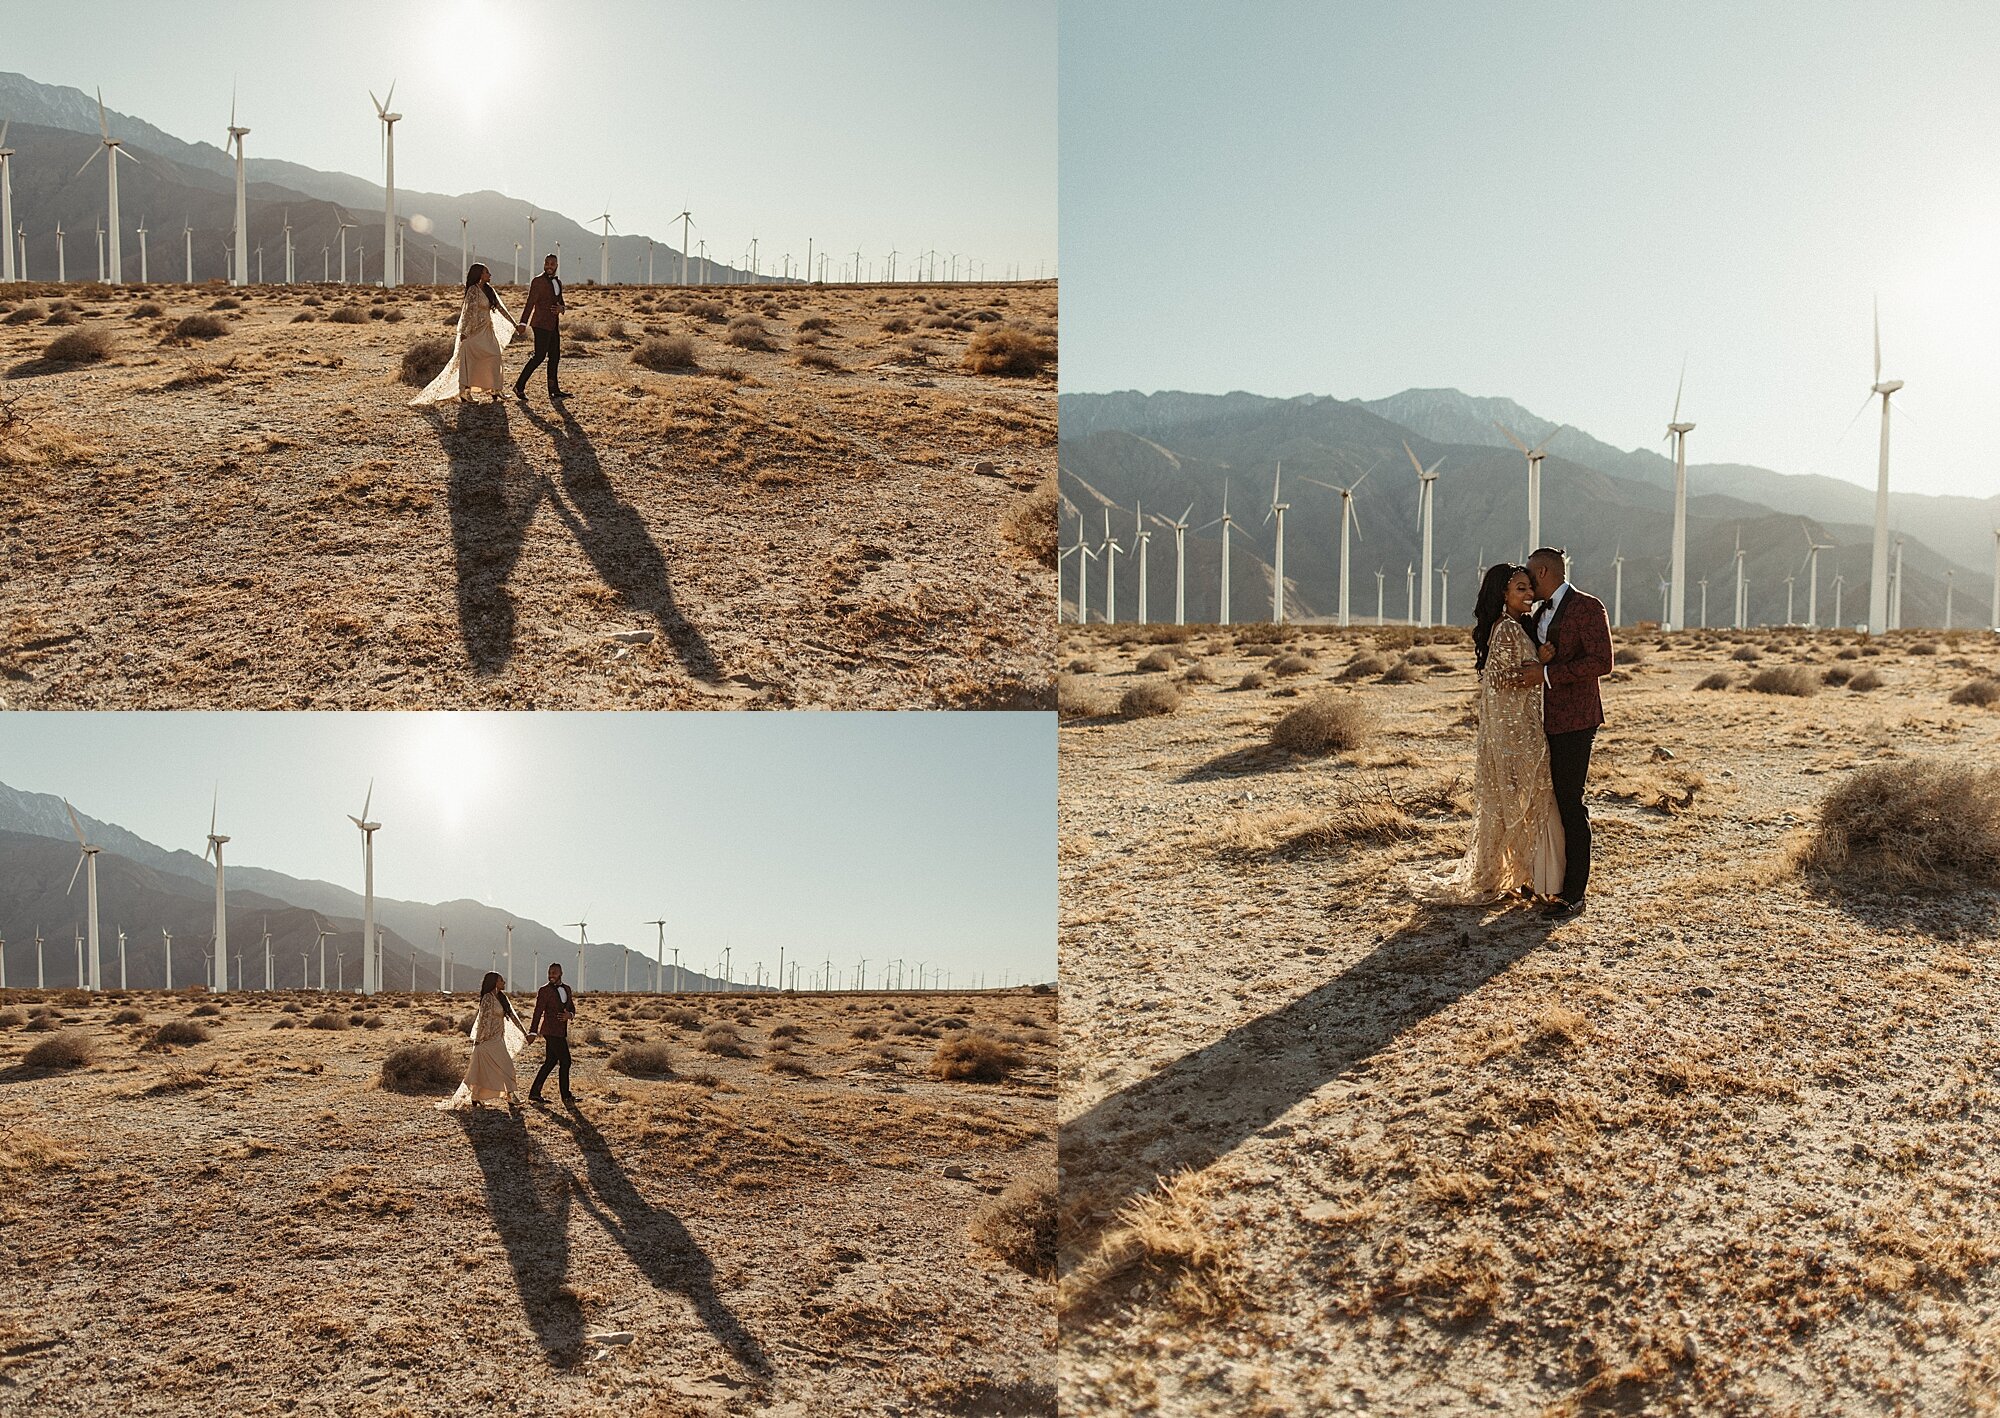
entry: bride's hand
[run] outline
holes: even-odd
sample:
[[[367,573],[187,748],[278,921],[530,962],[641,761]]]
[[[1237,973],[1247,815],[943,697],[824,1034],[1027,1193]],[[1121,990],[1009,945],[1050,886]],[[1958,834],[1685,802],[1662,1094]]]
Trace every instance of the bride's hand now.
[[[1554,646],[1550,643],[1544,643],[1537,648],[1537,657],[1540,663],[1544,665],[1548,664],[1552,661],[1554,654]]]

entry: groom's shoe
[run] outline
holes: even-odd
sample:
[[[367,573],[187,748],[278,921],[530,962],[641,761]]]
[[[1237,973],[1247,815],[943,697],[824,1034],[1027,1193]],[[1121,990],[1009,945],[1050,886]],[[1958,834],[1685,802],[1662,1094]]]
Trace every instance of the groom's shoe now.
[[[1582,900],[1572,901],[1558,896],[1541,908],[1541,914],[1544,918],[1554,920],[1566,919],[1581,914],[1585,905]]]

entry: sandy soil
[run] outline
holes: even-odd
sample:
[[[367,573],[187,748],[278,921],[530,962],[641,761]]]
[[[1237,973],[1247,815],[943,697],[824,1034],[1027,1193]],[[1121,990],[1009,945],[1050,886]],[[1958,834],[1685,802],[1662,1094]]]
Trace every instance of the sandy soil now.
[[[1597,862],[1586,913],[1553,927],[1522,910],[1424,908],[1411,887],[1457,858],[1470,820],[1470,654],[1463,630],[1406,684],[1337,676],[1376,631],[1314,632],[1271,648],[1243,627],[1194,632],[1172,671],[1138,673],[1129,631],[1065,628],[1061,748],[1063,1348],[1059,1384],[1066,1414],[1940,1413],[2000,1411],[2000,1098],[1998,890],[1889,895],[1837,891],[1794,865],[1823,794],[1862,764],[1916,758],[1991,764],[2000,748],[2000,711],[1952,706],[1947,695],[2000,660],[1991,638],[1899,635],[1874,655],[1836,637],[1619,634],[1646,658],[1613,674],[1590,790]],[[1364,701],[1377,729],[1359,748],[1320,759],[1273,751],[1267,734],[1278,716],[1329,685]],[[1805,662],[1812,676],[1875,667],[1883,687],[1784,698],[1741,688],[1748,671]],[[1132,686],[1164,680],[1187,695],[1174,713],[1137,719],[1105,712]],[[1721,669],[1739,687],[1696,693],[1696,681]],[[1756,666],[1731,660],[1739,642],[1763,648]],[[1391,662],[1411,634],[1379,636]],[[1274,649],[1307,662],[1273,674]]]
[[[10,708],[845,708],[1046,706],[1051,662],[1052,548],[1056,405],[1053,361],[1039,376],[971,375],[961,365],[968,342],[1002,322],[1054,337],[1055,287],[1007,286],[571,290],[562,380],[574,397],[552,409],[539,370],[528,403],[412,410],[398,370],[411,344],[451,333],[457,293],[418,288],[354,295],[361,308],[402,317],[338,324],[330,288],[15,287],[0,312],[71,300],[77,324],[0,323],[0,696]],[[691,336],[699,370],[657,373],[631,360],[646,335]],[[112,332],[109,359],[56,365],[43,356],[54,336],[84,328]],[[177,322],[223,298],[241,300],[219,339],[176,339]],[[765,321],[774,349],[726,344],[727,322],[748,314]],[[510,380],[530,348],[518,340],[505,357]]]
[[[463,1069],[463,1034],[421,1032],[433,1017],[469,1018],[469,998],[227,995],[212,1039],[154,1053],[143,1048],[160,1024],[191,1018],[199,993],[13,993],[0,1002],[0,1206],[7,1282],[0,1292],[0,1411],[48,1414],[788,1414],[1053,1413],[1054,1284],[1004,1260],[967,1231],[1017,1177],[1053,1183],[1053,996],[1027,993],[666,998],[700,1017],[682,1026],[660,1017],[660,997],[585,996],[581,1025],[602,1029],[603,1043],[577,1043],[579,1108],[440,1113],[431,1096],[386,1092],[377,1081],[385,1054],[408,1043],[444,1043]],[[1014,1041],[1024,1066],[1003,1083],[943,1082],[925,1072],[948,1016]],[[96,1042],[96,1062],[69,1072],[26,1068],[37,1008]],[[676,1078],[640,1080],[610,1070],[611,1050],[639,1036],[668,1042]],[[696,1047],[702,1026],[735,1020],[750,1057],[717,1057]],[[332,1000],[380,1028],[297,1028]],[[142,1024],[111,1024],[118,1009],[141,1011]]]

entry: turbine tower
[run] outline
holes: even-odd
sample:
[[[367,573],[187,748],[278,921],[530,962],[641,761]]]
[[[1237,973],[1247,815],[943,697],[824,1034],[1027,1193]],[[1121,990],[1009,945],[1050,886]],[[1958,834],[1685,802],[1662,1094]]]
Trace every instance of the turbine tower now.
[[[1281,477],[1281,461],[1276,465],[1272,500],[1265,519],[1267,524],[1275,517],[1276,523],[1274,572],[1272,604],[1274,624],[1283,624],[1284,564],[1284,515],[1290,505],[1279,501],[1279,484]]]
[[[1747,584],[1745,578],[1745,556],[1741,543],[1740,524],[1736,532],[1736,545],[1734,555],[1735,577],[1735,600],[1733,628],[1739,630],[1746,629],[1747,613]]]
[[[680,220],[683,225],[683,241],[681,251],[681,285],[686,286],[688,282],[688,233],[692,223],[690,210],[684,205],[684,211],[672,220]]]
[[[244,169],[243,139],[251,130],[236,123],[236,96],[232,91],[232,107],[225,145],[225,151],[233,143],[235,150],[235,204],[234,255],[229,274],[231,284],[239,287],[247,284],[248,258],[247,235],[247,214]],[[218,961],[224,957],[223,947],[219,943],[216,950]],[[218,966],[219,972],[225,967]]]
[[[192,261],[192,228],[188,218],[184,216],[184,251],[186,267],[186,283],[192,285],[194,281]]]
[[[1836,549],[1835,544],[1823,544],[1816,541],[1809,529],[1802,526],[1807,542],[1806,566],[1809,580],[1808,619],[1807,624],[1809,629],[1818,629],[1817,608],[1817,571],[1819,555],[1822,551]],[[1837,615],[1834,624],[1839,624]]]
[[[1175,620],[1176,625],[1185,625],[1185,539],[1192,508],[1191,503],[1180,520],[1167,523],[1174,530],[1176,558]],[[1996,531],[1996,567],[2000,567],[2000,531]],[[2000,610],[1996,610],[1996,624],[2000,624]],[[1996,599],[1996,606],[2000,606],[2000,599]],[[1996,586],[2000,586],[2000,581],[1996,581]],[[2000,596],[2000,591],[1996,591],[1996,596]]]
[[[1995,544],[1994,581],[1993,602],[1991,626],[1995,631],[2000,631],[2000,528],[1994,530]]]
[[[386,100],[376,100],[371,90],[369,95],[382,125],[382,149],[385,165],[384,237],[383,283],[385,290],[399,285],[399,263],[396,258],[398,234],[395,211],[394,166],[394,126],[403,115],[389,111],[395,85],[392,80]],[[364,939],[363,972],[364,981],[369,980],[373,969],[372,937]]]
[[[1611,623],[1614,628],[1622,623],[1622,561],[1622,537],[1616,544],[1612,564],[1614,571],[1614,604]]]
[[[369,808],[372,803],[372,778],[364,799],[363,813],[358,817],[349,814],[351,820],[363,834],[364,862],[364,924],[362,958],[362,993],[375,994],[381,987],[378,957],[379,946],[374,927],[373,864],[373,835],[382,825],[369,818]],[[414,991],[414,977],[411,984]]]
[[[141,270],[140,275],[140,284],[149,284],[149,276],[146,241],[147,229],[144,224],[145,220],[144,215],[136,230],[139,241],[139,249]]]
[[[1874,321],[1874,381],[1869,398],[1881,396],[1881,423],[1874,526],[1868,633],[1872,636],[1880,636],[1891,624],[1889,601],[1889,541],[1888,508],[1890,430],[1890,403],[1892,394],[1904,387],[1904,380],[1883,380],[1878,301]]]
[[[577,979],[573,988],[580,992],[583,987],[585,972],[585,955],[587,948],[587,924],[584,920],[574,923],[564,923],[569,926],[573,926],[579,930],[579,951],[577,965]],[[587,917],[588,911],[583,914]]]
[[[1669,615],[1664,626],[1668,630],[1685,629],[1686,487],[1685,437],[1696,425],[1680,421],[1679,415],[1685,372],[1685,361],[1677,389],[1674,411],[1665,436],[1674,443],[1675,472],[1673,517],[1669,573],[1670,585]]]
[[[98,900],[96,866],[96,857],[101,848],[88,843],[73,810],[65,798],[64,805],[81,850],[79,860],[66,893],[73,892],[78,873],[86,872],[88,944],[89,956],[86,988],[95,991],[101,989],[99,950]]]
[[[1322,483],[1312,479],[1306,480],[1319,486],[1338,492],[1341,498],[1340,567],[1338,623],[1342,628],[1350,625],[1350,532],[1355,539],[1360,539],[1357,514],[1353,504],[1354,491],[1375,468],[1371,467],[1351,484],[1345,487]]]
[[[1115,622],[1115,565],[1117,555],[1124,550],[1113,535],[1109,519],[1109,507],[1104,509],[1104,539],[1100,547],[1106,563],[1106,593],[1104,619],[1107,624]]]
[[[1496,421],[1495,425],[1526,457],[1528,465],[1528,550],[1533,551],[1543,545],[1541,538],[1541,463],[1547,455],[1548,446],[1561,430],[1561,424],[1552,430],[1542,442],[1532,449],[1510,430]]]
[[[292,232],[289,221],[289,212],[287,207],[283,212],[283,225],[281,230],[284,241],[284,260],[285,284],[290,285],[295,283],[295,256]]]
[[[664,927],[666,922],[663,919],[645,922],[656,925],[658,932],[654,978],[654,994],[661,991],[665,952],[664,941]],[[782,946],[781,948],[781,972],[782,970]]]
[[[1142,505],[1135,502],[1135,539],[1134,552],[1138,566],[1138,624],[1145,625],[1148,620],[1148,553],[1151,533],[1144,525]]]
[[[318,954],[319,980],[319,989],[324,991],[326,987],[324,975],[326,941],[335,934],[330,928],[315,915],[316,939]]]
[[[6,135],[10,120],[0,120],[0,281],[11,283],[19,279],[25,279],[25,275],[17,275],[14,244],[15,225],[13,215],[11,192],[11,160],[16,150],[6,147]]]
[[[1420,507],[1423,577],[1421,603],[1421,626],[1428,629],[1432,624],[1432,588],[1431,583],[1433,540],[1434,492],[1437,470],[1443,461],[1442,457],[1428,469],[1424,468],[1405,440],[1403,445],[1411,463],[1420,478]],[[1533,511],[1531,523],[1531,541],[1539,526],[1538,511]]]
[[[97,93],[100,131],[100,148],[92,152],[78,172],[77,177],[102,153],[107,159],[109,246],[108,284],[122,284],[122,253],[117,176],[117,159],[122,158],[136,163],[136,158],[122,149],[122,140],[110,138],[100,89]]]
[[[219,790],[212,802],[211,826],[204,855],[205,860],[212,854],[215,868],[214,936],[216,948],[214,956],[215,968],[209,983],[211,988],[219,992],[226,990],[226,954],[227,932],[223,854],[222,848],[231,838],[216,832],[216,820]]]
[[[172,991],[171,951],[172,933],[163,926],[161,929],[164,947],[164,986],[168,991]]]
[[[469,256],[469,219],[461,216],[461,261],[459,271],[460,276],[463,280],[470,269]]]
[[[1218,624],[1230,624],[1230,535],[1236,527],[1228,509],[1228,481],[1226,477],[1221,517],[1204,526],[1201,530],[1218,526],[1222,529],[1221,542],[1221,568]]]
[[[609,272],[608,239],[614,227],[608,209],[607,199],[607,211],[592,219],[602,221],[604,225],[600,247],[600,286],[610,285]]]

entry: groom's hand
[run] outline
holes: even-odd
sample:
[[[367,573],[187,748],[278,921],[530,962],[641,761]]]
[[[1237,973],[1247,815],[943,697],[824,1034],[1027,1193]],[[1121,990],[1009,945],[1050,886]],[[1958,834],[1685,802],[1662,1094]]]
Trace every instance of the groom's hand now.
[[[1552,643],[1545,642],[1537,648],[1537,656],[1540,663],[1546,665],[1552,662],[1555,652]]]

